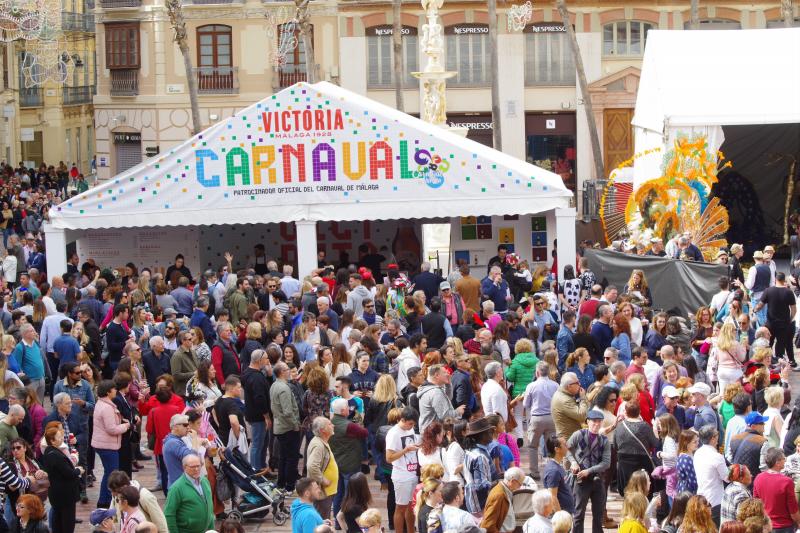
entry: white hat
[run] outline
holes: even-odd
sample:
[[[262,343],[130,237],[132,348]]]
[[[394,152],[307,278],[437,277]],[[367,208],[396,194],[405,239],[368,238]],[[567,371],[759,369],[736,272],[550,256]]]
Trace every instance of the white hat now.
[[[693,394],[696,393],[702,394],[702,395],[707,397],[711,394],[711,390],[709,386],[704,383],[700,382],[696,383],[689,388],[688,391]]]
[[[664,387],[661,394],[663,398],[676,398],[680,396],[680,395],[676,388],[672,386],[667,386],[665,387]]]

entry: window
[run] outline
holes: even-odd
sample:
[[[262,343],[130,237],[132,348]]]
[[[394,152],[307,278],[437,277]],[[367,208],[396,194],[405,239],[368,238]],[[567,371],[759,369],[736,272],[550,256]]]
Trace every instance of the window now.
[[[208,25],[197,28],[198,50],[198,66],[203,67],[232,67],[231,52],[231,38],[232,34],[230,26],[222,25]]]
[[[646,37],[647,32],[655,26],[651,23],[636,21],[620,21],[607,24],[603,26],[603,55],[610,56],[639,56],[643,55]]]
[[[82,159],[81,154],[81,130],[79,126],[75,132],[75,162],[79,169],[83,168],[81,164]]]
[[[488,26],[484,24],[469,24],[468,23],[445,27],[446,68],[450,71],[455,71],[459,74],[447,82],[449,86],[485,86],[490,84],[490,75],[491,65],[489,51],[489,45]]]
[[[775,20],[771,21],[768,21],[766,26],[768,29],[779,28],[784,28],[786,27],[783,20]],[[800,17],[793,19],[791,27],[800,27]]]
[[[278,44],[296,39],[297,45],[285,55],[285,63],[279,68],[279,78],[280,88],[288,87],[294,84],[302,81],[306,81],[306,64],[305,49],[303,33],[298,25],[284,24],[279,26],[278,37]],[[313,44],[313,27],[311,27],[312,37],[312,46]],[[293,31],[293,35],[288,33]]]
[[[526,85],[558,85],[575,86],[575,68],[572,54],[565,29],[563,25],[544,24],[525,27],[525,79]]]
[[[119,24],[105,24],[106,44],[106,67],[110,69],[139,69],[140,63],[139,28],[138,23],[125,23]]]
[[[394,79],[393,26],[387,25],[366,28],[368,52],[368,88],[386,88],[393,87]],[[413,27],[403,26],[402,35],[403,87],[415,87],[419,81],[410,74],[419,70],[418,63],[418,44],[417,29]]]

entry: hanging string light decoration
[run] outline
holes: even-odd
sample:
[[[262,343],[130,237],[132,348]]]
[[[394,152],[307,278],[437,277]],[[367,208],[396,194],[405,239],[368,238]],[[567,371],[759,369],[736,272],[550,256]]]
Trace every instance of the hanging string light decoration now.
[[[529,0],[523,4],[511,6],[507,12],[508,22],[508,26],[512,31],[517,32],[523,31],[526,25],[531,21],[533,13],[533,7],[532,2]]]
[[[276,34],[275,32],[277,27],[281,25],[290,19],[290,11],[285,5],[278,8],[267,10],[264,15],[267,23],[266,28],[266,35],[270,41],[275,38]]]
[[[271,61],[275,69],[281,68],[286,62],[286,57],[296,49],[299,41],[297,36],[299,25],[296,20],[292,20],[280,25],[280,36],[277,48],[272,52]]]
[[[49,81],[59,84],[63,84],[70,78],[74,66],[70,56],[66,51],[66,43],[63,38],[47,41],[29,41],[26,45],[26,50],[23,55],[22,68],[25,88],[39,87]]]
[[[44,8],[45,0],[0,0],[0,42],[6,43],[21,40],[31,40],[39,38],[44,24]]]

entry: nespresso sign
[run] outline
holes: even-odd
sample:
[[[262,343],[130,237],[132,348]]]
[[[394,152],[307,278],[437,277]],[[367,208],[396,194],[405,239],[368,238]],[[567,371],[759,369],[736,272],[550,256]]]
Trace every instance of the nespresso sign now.
[[[385,36],[392,36],[394,29],[392,25],[381,25],[367,28],[366,31],[366,36],[376,36],[380,37]],[[403,26],[401,34],[404,36],[408,36],[417,35],[417,28],[408,26]]]
[[[488,34],[489,30],[488,25],[475,23],[466,23],[445,27],[445,33],[452,35]]]
[[[113,143],[134,143],[141,142],[141,133],[113,133]]]
[[[528,26],[525,30],[531,33],[559,33],[566,32],[566,27],[562,24],[554,24],[542,23]]]

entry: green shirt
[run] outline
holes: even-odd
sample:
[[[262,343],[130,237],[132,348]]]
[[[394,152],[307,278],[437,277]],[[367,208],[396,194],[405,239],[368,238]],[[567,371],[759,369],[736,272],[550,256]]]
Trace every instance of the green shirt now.
[[[209,530],[215,530],[212,496],[208,478],[201,477],[201,483],[205,497],[201,496],[191,481],[184,474],[170,487],[164,510],[168,528],[170,532],[190,533],[204,533]]]
[[[18,432],[15,426],[8,425],[5,421],[0,421],[0,449],[4,448],[11,440],[18,438]]]

